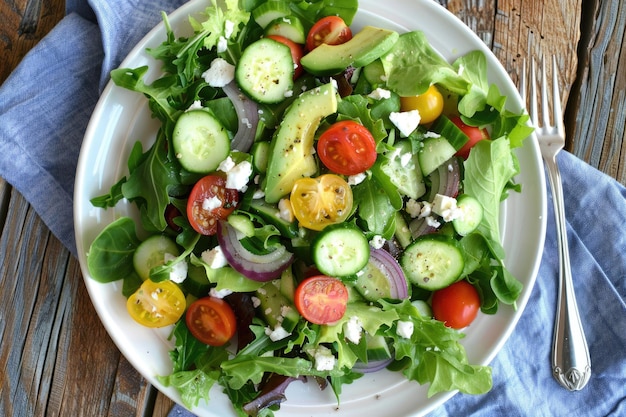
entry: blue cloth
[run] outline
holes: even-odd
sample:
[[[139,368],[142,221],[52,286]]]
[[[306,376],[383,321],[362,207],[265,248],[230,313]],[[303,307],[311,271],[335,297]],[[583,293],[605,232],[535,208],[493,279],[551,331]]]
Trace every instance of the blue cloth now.
[[[571,393],[556,384],[550,370],[550,345],[556,298],[558,261],[552,205],[549,203],[547,237],[538,278],[527,307],[511,337],[493,362],[494,387],[488,394],[477,396],[457,395],[430,415],[438,417],[464,415],[551,416],[589,416],[626,415],[626,201],[626,189],[620,184],[564,151],[559,158],[563,178],[568,232],[578,303],[590,347],[593,373],[590,382],[582,391]],[[50,34],[35,47],[0,88],[0,175],[26,197],[49,228],[72,253],[76,254],[72,217],[72,198],[76,165],[82,139],[91,113],[110,73],[147,31],[160,21],[160,10],[170,11],[181,5],[183,1],[154,0],[149,2],[138,1],[72,0],[67,2],[67,15]],[[185,411],[177,405],[171,415],[186,415]]]

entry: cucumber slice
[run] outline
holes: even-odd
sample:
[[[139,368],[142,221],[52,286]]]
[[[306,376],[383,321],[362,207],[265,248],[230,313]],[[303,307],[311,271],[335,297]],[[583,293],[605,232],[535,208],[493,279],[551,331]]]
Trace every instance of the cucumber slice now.
[[[453,220],[452,223],[456,232],[462,236],[466,236],[475,230],[483,219],[483,207],[477,199],[467,194],[462,194],[457,199],[457,207],[462,211],[462,216]]]
[[[282,36],[298,44],[304,44],[306,40],[306,35],[303,24],[299,18],[295,16],[282,16],[273,20],[265,28],[265,35],[268,36],[275,35]]]
[[[291,10],[287,1],[268,1],[255,8],[252,12],[252,16],[256,23],[264,29],[273,21],[291,14]]]
[[[355,274],[364,268],[367,264],[369,260],[370,252],[369,242],[361,230],[353,224],[347,223],[341,223],[327,227],[315,237],[312,243],[312,258],[318,270],[324,274],[333,277],[347,277]]]
[[[448,286],[460,278],[464,268],[464,257],[455,240],[448,236],[431,234],[418,237],[401,255],[400,264],[410,282],[419,287],[431,291],[437,290]]]
[[[438,168],[442,164],[455,155],[456,149],[450,144],[446,138],[442,137],[438,137],[434,138],[428,138],[423,141],[423,147],[418,154],[418,159],[423,175],[426,176],[430,174]]]
[[[369,301],[376,301],[382,298],[391,298],[391,290],[389,281],[377,267],[370,262],[369,261],[363,269],[363,273],[360,273],[357,279],[354,283],[354,287],[361,295],[365,299]]]
[[[441,115],[437,120],[430,128],[430,130],[437,133],[446,138],[451,145],[458,151],[466,144],[468,140],[468,136],[447,117],[445,115]]]
[[[153,235],[144,240],[137,248],[133,256],[133,265],[138,275],[145,281],[150,278],[150,269],[165,264],[165,254],[167,253],[176,257],[180,255],[180,251],[176,243],[168,237],[163,235]]]
[[[293,331],[299,321],[300,316],[296,309],[280,291],[281,280],[277,279],[266,283],[256,291],[255,296],[260,300],[259,310],[272,330],[280,326],[288,333]]]
[[[381,165],[381,169],[389,178],[401,194],[416,200],[427,192],[418,156],[412,152],[412,146],[410,142],[406,140],[401,140],[394,145],[394,150],[387,153],[385,160]]]
[[[270,142],[264,141],[253,143],[251,151],[252,158],[254,169],[258,172],[262,174],[266,172],[269,155]]]
[[[364,67],[363,68],[363,75],[369,84],[373,87],[383,86],[386,85],[386,75],[381,59],[377,59],[372,62]]]
[[[380,335],[371,335],[367,333],[365,334],[366,346],[366,353],[368,361],[374,361],[385,360],[391,358],[391,352],[387,343],[384,337]]]
[[[241,90],[254,100],[261,103],[276,103],[281,101],[293,91],[293,83],[294,65],[290,47],[269,38],[263,38],[249,45],[244,51],[237,65],[235,72],[235,78]]]
[[[230,154],[230,138],[227,131],[217,118],[205,110],[192,110],[182,114],[176,122],[173,132],[173,145],[175,153],[182,167],[191,172],[205,174],[216,170],[220,163]]]

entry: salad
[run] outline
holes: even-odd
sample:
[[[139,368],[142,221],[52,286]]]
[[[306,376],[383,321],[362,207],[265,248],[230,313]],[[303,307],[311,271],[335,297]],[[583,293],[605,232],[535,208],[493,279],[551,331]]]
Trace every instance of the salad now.
[[[172,374],[158,377],[166,385],[177,387],[188,408],[208,400],[211,387],[218,383],[241,415],[270,415],[284,399],[284,390],[291,381],[304,379],[334,392],[340,403],[342,387],[366,373],[388,368],[429,387],[429,396],[449,389],[478,395],[491,388],[491,368],[469,364],[460,340],[477,313],[496,314],[500,302],[514,305],[522,286],[506,269],[498,226],[500,201],[520,188],[512,181],[519,168],[513,151],[529,133],[525,116],[505,110],[506,99],[486,78],[486,58],[474,51],[450,63],[442,59],[419,31],[403,33],[367,26],[353,33],[350,25],[357,9],[357,2],[334,2],[230,1],[209,6],[201,17],[189,18],[195,34],[177,38],[163,15],[168,39],[148,52],[162,63],[162,77],[148,84],[144,79],[147,67],[114,70],[110,77],[118,85],[145,95],[161,126],[153,145],[145,150],[138,141],[128,160],[129,174],[111,187],[110,193],[91,199],[96,207],[114,207],[122,198],[137,204],[141,224],[124,216],[107,226],[93,242],[88,253],[89,274],[101,283],[122,280],[129,315],[147,327],[173,326]]]

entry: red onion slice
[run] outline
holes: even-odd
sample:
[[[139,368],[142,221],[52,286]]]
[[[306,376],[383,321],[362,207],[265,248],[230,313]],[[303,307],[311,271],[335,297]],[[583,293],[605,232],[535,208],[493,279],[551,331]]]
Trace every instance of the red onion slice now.
[[[223,87],[224,92],[234,105],[238,118],[238,129],[231,143],[231,148],[243,152],[248,152],[254,142],[259,118],[259,109],[257,103],[250,99],[241,92],[234,81]]]
[[[245,248],[241,243],[237,235],[237,231],[225,221],[220,221],[218,224],[217,235],[219,244],[229,264],[236,270],[248,278],[257,281],[263,282],[278,278],[281,274],[294,260],[294,255],[288,251],[283,245],[279,247],[270,253],[263,255],[254,254]]]
[[[367,362],[369,363],[365,363],[357,361],[353,367],[353,370],[363,373],[369,373],[376,372],[388,366],[393,360],[393,358],[389,358],[387,359],[372,361]]]
[[[406,278],[402,269],[396,260],[390,253],[383,249],[376,249],[372,248],[370,252],[370,261],[387,279],[390,285],[390,296],[395,299],[399,299],[399,300],[408,298],[408,286]]]

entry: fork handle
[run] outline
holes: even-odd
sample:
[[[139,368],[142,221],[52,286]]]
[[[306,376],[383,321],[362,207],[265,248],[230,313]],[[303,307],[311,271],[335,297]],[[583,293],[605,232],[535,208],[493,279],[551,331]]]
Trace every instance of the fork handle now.
[[[588,348],[580,318],[575,297],[571,271],[564,210],[562,185],[560,173],[555,157],[545,159],[553,200],[558,241],[559,263],[559,277],[557,309],[553,336],[552,359],[553,376],[562,386],[571,391],[581,390],[587,383],[591,374],[591,363]]]

